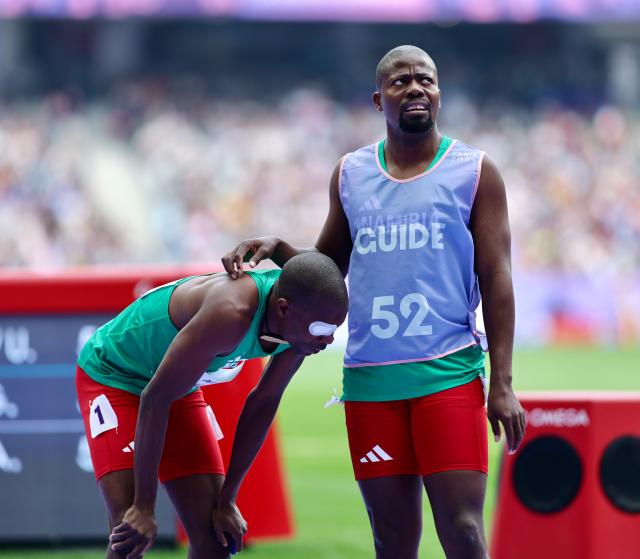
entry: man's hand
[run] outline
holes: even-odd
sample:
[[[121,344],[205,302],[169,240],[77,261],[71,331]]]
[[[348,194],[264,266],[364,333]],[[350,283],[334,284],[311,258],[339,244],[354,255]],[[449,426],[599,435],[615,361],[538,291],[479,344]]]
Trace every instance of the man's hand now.
[[[134,505],[128,509],[122,521],[118,526],[114,527],[110,537],[110,546],[114,551],[118,551],[125,554],[126,559],[137,559],[143,556],[146,551],[153,545],[157,534],[157,527],[153,512],[143,512]]]
[[[499,423],[502,423],[506,438],[508,454],[512,454],[516,452],[524,436],[526,427],[526,421],[524,411],[511,386],[501,385],[491,387],[488,398],[488,416],[496,442],[500,441],[500,428]]]
[[[247,530],[247,525],[238,508],[234,503],[228,503],[226,504],[220,504],[213,514],[213,524],[217,539],[225,547],[232,547],[235,541],[235,550],[239,552],[243,550],[243,537]],[[233,542],[229,541],[229,537],[233,539]]]
[[[237,279],[243,274],[243,262],[249,260],[249,265],[252,269],[263,259],[272,257],[280,241],[278,237],[260,237],[258,238],[244,240],[222,258],[222,263],[226,271],[232,279]]]

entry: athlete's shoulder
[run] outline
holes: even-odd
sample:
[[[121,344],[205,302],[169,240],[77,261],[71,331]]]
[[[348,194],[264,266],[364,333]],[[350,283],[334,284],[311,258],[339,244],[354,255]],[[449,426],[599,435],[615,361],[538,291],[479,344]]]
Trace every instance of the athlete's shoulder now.
[[[201,308],[209,319],[227,325],[236,324],[249,324],[258,306],[259,299],[258,290],[255,280],[248,273],[235,280],[222,275],[207,286],[206,293],[203,299]]]
[[[484,151],[481,150],[469,145],[462,141],[448,137],[450,144],[445,153],[443,159],[447,162],[447,166],[453,166],[457,168],[461,167],[465,168],[469,166],[473,169],[479,169],[482,161],[485,155]]]
[[[260,306],[266,304],[266,301],[272,288],[282,273],[282,269],[277,268],[269,269],[247,271],[244,275],[251,285],[246,287],[251,290],[251,296],[248,307],[243,306],[242,310],[252,318]]]
[[[477,165],[478,172],[481,172],[481,175],[501,175],[496,163],[492,157],[484,150],[474,147],[459,140],[454,139],[450,147],[449,156],[454,160],[458,162],[471,162]]]
[[[245,274],[252,279],[258,292],[263,294],[271,289],[273,285],[281,275],[283,269],[277,268],[273,269],[269,269],[248,271]]]
[[[467,153],[480,154],[484,153],[483,150],[477,148],[468,144],[461,140],[454,138],[450,138],[449,154],[458,154]]]

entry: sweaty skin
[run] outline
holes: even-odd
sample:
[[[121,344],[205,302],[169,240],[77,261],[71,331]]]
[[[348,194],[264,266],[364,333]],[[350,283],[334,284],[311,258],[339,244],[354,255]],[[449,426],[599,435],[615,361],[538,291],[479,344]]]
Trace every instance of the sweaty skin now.
[[[458,470],[424,476],[392,476],[359,481],[374,535],[377,559],[416,558],[421,528],[421,487],[425,487],[429,496],[440,541],[448,558],[488,558],[482,522],[482,512],[486,487],[486,477],[482,472]],[[482,307],[490,352],[491,374],[487,411],[496,442],[500,439],[502,426],[508,451],[513,454],[519,446],[525,433],[525,414],[512,388],[512,354],[515,314],[511,273],[510,232],[504,182],[494,162],[485,156],[482,162],[480,178],[471,215],[470,228],[475,247],[474,262],[482,298]],[[377,82],[378,90],[371,96],[375,109],[383,113],[386,120],[387,139],[384,152],[388,173],[396,179],[407,179],[423,173],[435,157],[442,137],[436,124],[441,102],[436,65],[422,49],[408,46],[394,49],[380,62]],[[251,268],[266,257],[281,266],[290,258],[302,252],[318,251],[332,258],[343,274],[347,275],[352,245],[349,224],[340,200],[339,183],[342,158],[335,167],[329,186],[329,213],[313,248],[297,248],[274,236],[244,240],[221,260],[231,278],[241,278],[245,260]]]

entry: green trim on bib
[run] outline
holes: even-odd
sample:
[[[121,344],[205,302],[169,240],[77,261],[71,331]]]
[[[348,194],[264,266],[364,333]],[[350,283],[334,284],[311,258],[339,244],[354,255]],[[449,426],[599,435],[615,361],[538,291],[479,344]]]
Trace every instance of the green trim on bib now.
[[[466,384],[479,376],[485,377],[484,354],[478,344],[437,359],[399,364],[343,368],[343,401],[387,401],[407,399],[424,396]]]
[[[449,147],[453,142],[453,139],[447,136],[442,136],[441,141],[436,154],[434,158],[424,172],[429,171],[442,157]],[[386,138],[378,143],[378,157],[381,165],[384,171],[388,173],[388,169],[386,163],[384,152],[384,148],[386,144]]]

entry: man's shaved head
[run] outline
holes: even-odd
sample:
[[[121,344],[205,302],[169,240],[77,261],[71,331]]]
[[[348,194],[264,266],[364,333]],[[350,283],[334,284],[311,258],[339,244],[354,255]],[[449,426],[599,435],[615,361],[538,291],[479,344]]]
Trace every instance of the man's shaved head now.
[[[319,308],[331,307],[346,310],[348,305],[348,297],[345,283],[342,274],[332,259],[319,252],[310,252],[297,255],[288,260],[282,269],[282,273],[276,283],[275,290],[278,297],[283,297],[292,302],[304,302]]]
[[[382,59],[379,62],[376,69],[376,86],[379,90],[382,82],[382,76],[390,71],[394,62],[399,58],[406,55],[417,55],[425,57],[432,63],[435,69],[435,64],[430,56],[421,48],[411,45],[402,45],[392,49],[384,55]]]
[[[278,318],[275,324],[280,337],[288,342],[295,353],[302,355],[308,355],[324,349],[333,339],[333,330],[345,320],[348,308],[348,298],[346,286],[341,272],[331,258],[318,252],[306,252],[295,256],[287,261],[274,287],[274,291],[278,313]],[[311,325],[330,328],[331,332],[319,333],[311,329]]]

